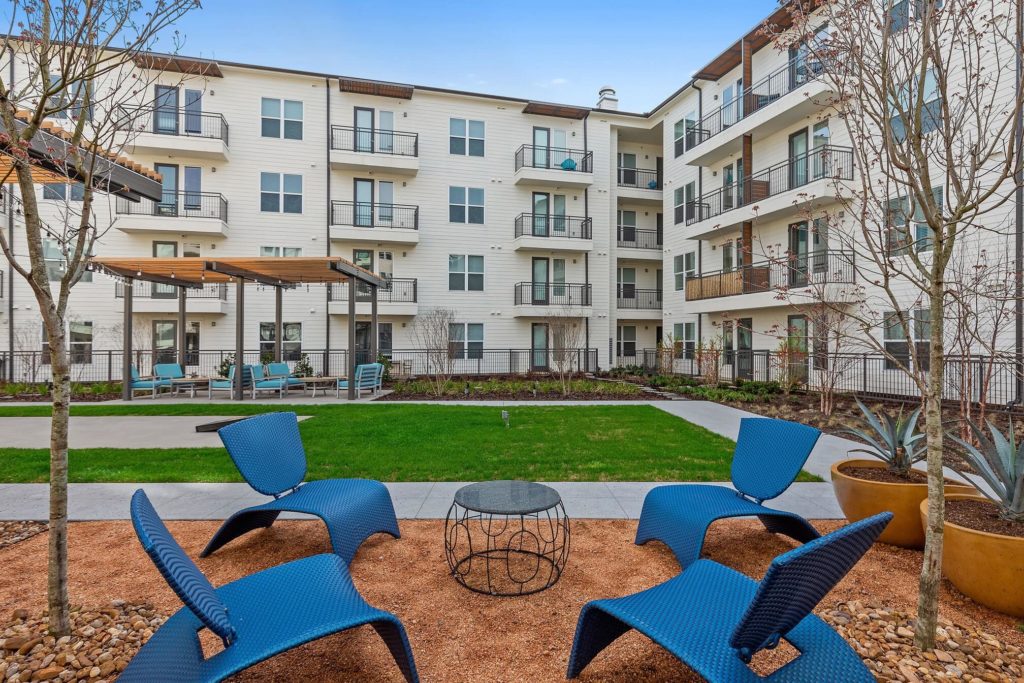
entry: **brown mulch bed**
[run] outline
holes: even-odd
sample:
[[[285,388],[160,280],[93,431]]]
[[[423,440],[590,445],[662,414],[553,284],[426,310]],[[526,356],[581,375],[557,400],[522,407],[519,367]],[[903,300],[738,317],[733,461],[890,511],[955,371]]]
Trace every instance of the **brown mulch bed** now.
[[[573,523],[573,545],[565,573],[556,587],[530,597],[501,599],[471,593],[449,578],[442,548],[442,521],[401,521],[402,540],[379,535],[364,544],[352,565],[353,580],[369,603],[397,614],[406,625],[423,681],[563,681],[576,620],[585,601],[643,590],[678,573],[678,567],[668,549],[656,543],[641,547],[632,544],[637,522],[578,520]],[[137,542],[129,522],[78,522],[70,526],[70,593],[75,604],[107,605],[117,598],[132,604],[151,603],[159,614],[181,607]],[[363,628],[316,641],[256,666],[237,678],[246,681],[309,680],[402,680],[384,645],[371,629]],[[821,605],[828,619],[858,619],[856,605],[880,604],[910,614],[915,610],[920,553],[877,544]],[[320,522],[284,521],[233,543],[198,564],[217,585],[273,565],[329,549],[326,533]],[[581,681],[700,680],[671,655],[633,631],[614,643],[587,668]],[[38,614],[45,606],[45,535],[0,551],[0,618],[19,608]],[[752,576],[760,578],[774,556],[794,546],[790,540],[767,534],[756,521],[734,520],[714,524],[705,547],[709,555]],[[942,588],[942,616],[969,629],[978,629],[1015,647],[1024,646],[1024,636],[1012,619],[980,607],[944,584]],[[190,556],[195,557],[219,524],[215,522],[172,522],[168,525]],[[767,672],[787,655],[782,647],[759,660],[758,667]],[[822,532],[838,527],[840,522],[817,523]]]
[[[7,547],[28,539],[47,530],[47,524],[44,522],[34,521],[0,521],[0,549]]]
[[[1016,523],[999,517],[997,506],[988,500],[968,500],[961,499],[946,501],[946,518],[953,523],[974,530],[1019,538],[1024,538],[1024,523]]]

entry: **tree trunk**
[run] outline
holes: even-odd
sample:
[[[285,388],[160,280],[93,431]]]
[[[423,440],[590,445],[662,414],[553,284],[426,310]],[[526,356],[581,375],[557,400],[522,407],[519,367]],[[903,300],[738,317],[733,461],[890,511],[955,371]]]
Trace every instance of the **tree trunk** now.
[[[50,459],[48,573],[48,619],[50,633],[58,637],[70,634],[67,576],[68,440],[69,408],[71,391],[69,361],[63,322],[54,314],[43,314],[48,332],[51,367],[53,381]]]
[[[944,535],[944,495],[942,402],[944,378],[944,350],[942,334],[942,327],[944,308],[944,282],[940,270],[938,276],[934,272],[929,288],[931,320],[933,324],[929,355],[929,370],[926,386],[925,404],[927,451],[928,497],[924,555],[919,582],[918,617],[915,629],[915,643],[923,651],[934,647],[938,616],[938,594],[940,586]]]

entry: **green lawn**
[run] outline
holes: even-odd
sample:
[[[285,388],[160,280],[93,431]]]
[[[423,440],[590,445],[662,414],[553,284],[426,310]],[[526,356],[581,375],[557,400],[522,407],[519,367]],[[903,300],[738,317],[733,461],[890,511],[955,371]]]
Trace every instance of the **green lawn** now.
[[[733,442],[650,406],[510,407],[511,429],[504,428],[498,407],[479,407],[395,404],[295,406],[296,413],[313,416],[299,424],[309,463],[308,478],[363,477],[387,481],[457,481],[513,478],[546,481],[728,481]],[[105,448],[70,451],[70,480],[74,482],[214,482],[242,480],[223,448],[133,450]],[[275,410],[265,405],[73,405],[72,415],[247,415]],[[0,483],[45,482],[48,476],[48,450],[0,448]],[[3,416],[46,416],[50,408],[43,406],[0,406],[0,435]],[[814,476],[802,472],[800,481],[817,481]]]

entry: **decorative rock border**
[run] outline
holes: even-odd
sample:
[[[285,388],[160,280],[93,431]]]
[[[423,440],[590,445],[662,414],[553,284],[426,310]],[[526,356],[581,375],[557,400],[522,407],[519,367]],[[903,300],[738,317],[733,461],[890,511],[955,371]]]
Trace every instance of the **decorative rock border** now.
[[[0,521],[0,549],[13,545],[19,542],[23,541],[47,530],[47,525],[45,522],[33,521]]]

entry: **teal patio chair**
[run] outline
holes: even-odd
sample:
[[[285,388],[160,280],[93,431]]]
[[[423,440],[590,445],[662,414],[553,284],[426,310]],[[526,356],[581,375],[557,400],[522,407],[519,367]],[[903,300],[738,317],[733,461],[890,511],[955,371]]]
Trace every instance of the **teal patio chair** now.
[[[284,377],[271,377],[265,373],[262,365],[256,365],[252,366],[253,375],[252,394],[254,399],[261,392],[277,392],[278,396],[283,398],[288,386]]]
[[[227,379],[214,379],[209,382],[209,398],[212,398],[215,391],[224,391],[229,392],[233,391],[236,365],[230,367]],[[249,365],[243,366],[242,385],[243,391],[251,391],[253,383],[253,366]]]
[[[153,373],[155,377],[161,380],[167,380],[170,384],[172,394],[177,394],[180,388],[174,384],[173,380],[185,378],[185,373],[181,365],[174,363],[160,363],[153,366]]]
[[[384,368],[382,363],[359,364],[355,370],[354,385],[358,399],[364,390],[368,391],[374,396],[382,387],[383,372]],[[342,390],[348,390],[349,386],[349,380],[345,379],[338,381],[336,389],[336,397],[339,398]]]
[[[287,363],[283,362],[273,362],[266,365],[266,373],[268,377],[274,379],[283,377],[287,385],[287,389],[296,388],[304,390],[305,386],[303,382],[296,377],[292,372]]]
[[[136,367],[132,365],[131,372],[131,378],[130,389],[133,396],[137,392],[149,392],[154,399],[162,389],[170,390],[172,387],[170,380],[157,377],[141,377]]]

